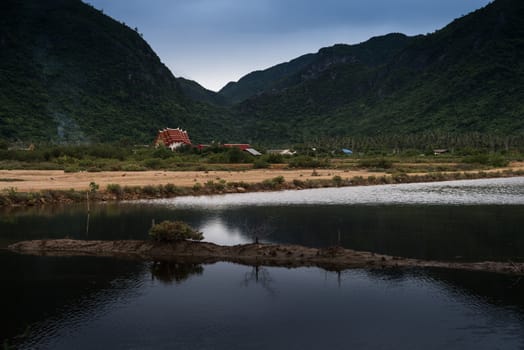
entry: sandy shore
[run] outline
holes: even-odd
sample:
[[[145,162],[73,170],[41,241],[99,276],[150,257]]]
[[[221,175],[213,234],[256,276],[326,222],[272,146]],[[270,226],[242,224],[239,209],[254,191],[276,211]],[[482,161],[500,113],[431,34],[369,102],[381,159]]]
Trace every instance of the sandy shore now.
[[[287,182],[296,179],[304,180],[311,179],[329,179],[337,175],[343,178],[350,178],[356,176],[367,177],[371,175],[382,176],[384,172],[354,171],[348,171],[329,169],[316,169],[316,176],[313,169],[287,170],[279,169],[255,169],[257,170],[231,171],[151,171],[129,172],[120,171],[108,172],[89,172],[67,173],[60,171],[36,170],[0,170],[0,190],[14,188],[20,192],[29,192],[45,190],[88,190],[91,182],[97,183],[102,191],[109,184],[117,184],[124,186],[164,185],[169,183],[183,187],[190,187],[197,183],[204,184],[209,181],[218,181],[222,179],[228,182],[236,182],[257,183],[280,176],[284,177]]]
[[[441,268],[491,272],[524,276],[524,263],[498,262],[487,261],[481,262],[447,262],[412,259],[385,255],[334,247],[319,249],[293,245],[265,244],[250,244],[231,246],[223,246],[204,242],[182,241],[174,243],[157,243],[150,241],[93,241],[62,239],[60,240],[46,240],[24,241],[11,245],[7,248],[14,252],[25,254],[49,256],[108,256],[138,259],[148,261],[175,261],[197,263],[212,263],[220,261],[227,261],[250,265],[262,265],[291,267],[310,266],[316,266],[331,270],[340,270],[352,268],[384,268],[407,267]]]
[[[217,182],[223,180],[230,182],[260,183],[266,180],[281,176],[287,181],[299,180],[304,181],[308,180],[331,179],[335,176],[339,176],[343,179],[350,179],[356,176],[366,178],[370,176],[381,177],[388,174],[384,172],[376,172],[364,170],[316,169],[287,169],[276,168],[272,169],[254,169],[230,171],[144,171],[132,172],[126,171],[88,172],[66,173],[60,170],[0,170],[0,191],[14,188],[19,192],[35,192],[45,190],[69,190],[84,191],[89,189],[89,185],[92,181],[99,185],[100,190],[105,190],[108,184],[118,184],[122,186],[139,186],[172,184],[182,187],[191,187],[197,183],[204,184],[209,181]],[[490,169],[483,172],[524,171],[524,162],[512,162],[509,167]],[[409,175],[424,175],[429,174],[416,172]],[[479,169],[463,173],[478,173]]]

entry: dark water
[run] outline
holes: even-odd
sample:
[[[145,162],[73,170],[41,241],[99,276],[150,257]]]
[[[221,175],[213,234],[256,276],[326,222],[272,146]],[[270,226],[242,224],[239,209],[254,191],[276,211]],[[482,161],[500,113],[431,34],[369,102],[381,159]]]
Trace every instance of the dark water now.
[[[244,266],[225,263],[207,265],[167,264],[87,257],[66,258],[21,256],[0,250],[2,297],[0,303],[0,345],[25,349],[90,349],[94,347],[124,349],[313,349],[320,348],[421,349],[524,349],[524,281],[503,275],[443,270],[404,269],[400,270],[354,270],[329,272],[314,268],[292,269]],[[149,202],[96,205],[87,218],[85,206],[75,206],[6,210],[0,213],[0,247],[25,239],[72,237],[86,239],[145,239],[152,220],[177,219],[186,221],[202,230],[207,240],[223,244],[250,242],[255,235],[271,242],[295,243],[313,246],[330,246],[340,241],[345,247],[420,258],[472,260],[524,260],[524,178],[497,181],[361,188],[351,191],[344,189],[165,200]]]
[[[256,235],[269,242],[293,243],[316,247],[330,246],[337,243],[339,231],[342,245],[348,248],[412,257],[431,259],[453,259],[474,260],[483,259],[508,260],[524,260],[524,206],[512,205],[503,206],[493,205],[457,206],[443,205],[428,206],[418,205],[405,206],[389,205],[367,206],[363,205],[238,207],[215,210],[204,209],[170,208],[145,204],[118,205],[110,204],[97,207],[91,211],[88,234],[86,230],[87,215],[84,207],[66,208],[54,215],[40,210],[28,210],[1,215],[0,220],[0,245],[6,245],[20,240],[44,238],[113,239],[145,239],[152,220],[178,219],[186,221],[203,232],[206,240],[222,244],[235,244],[251,242]]]
[[[314,268],[292,269],[244,266],[225,263],[210,265],[166,265],[101,258],[51,258],[22,256],[17,258],[17,265],[2,275],[3,292],[1,325],[11,344],[23,349],[86,349],[99,348],[122,349],[269,349],[367,348],[440,349],[518,349],[524,347],[524,285],[517,280],[498,275],[440,270],[347,270],[339,274]],[[0,252],[0,262],[11,258]]]
[[[85,205],[46,208],[12,209],[0,213],[0,247],[20,240],[44,238],[115,239],[144,239],[153,220],[184,220],[204,232],[205,240],[221,244],[235,244],[251,242],[255,236],[269,242],[300,244],[315,247],[331,246],[340,242],[344,247],[415,258],[452,260],[524,260],[524,178],[509,179],[366,187],[202,197],[187,197],[167,200],[95,205],[88,217]]]

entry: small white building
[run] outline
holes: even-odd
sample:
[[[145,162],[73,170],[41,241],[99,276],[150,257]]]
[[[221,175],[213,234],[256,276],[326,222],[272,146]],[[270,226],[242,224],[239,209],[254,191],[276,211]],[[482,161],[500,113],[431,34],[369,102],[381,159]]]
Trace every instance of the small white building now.
[[[295,155],[296,153],[296,151],[293,151],[289,149],[275,149],[271,150],[267,150],[266,154],[271,154],[288,155]]]

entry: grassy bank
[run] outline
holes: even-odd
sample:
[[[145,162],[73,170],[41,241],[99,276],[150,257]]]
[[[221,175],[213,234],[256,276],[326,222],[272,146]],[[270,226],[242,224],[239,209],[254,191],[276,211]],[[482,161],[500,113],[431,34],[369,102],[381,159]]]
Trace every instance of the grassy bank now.
[[[36,206],[61,203],[79,203],[89,201],[103,201],[149,199],[166,198],[194,195],[212,195],[217,194],[306,189],[319,188],[393,184],[473,179],[524,176],[524,170],[503,170],[501,171],[452,172],[432,172],[424,174],[412,174],[401,172],[380,176],[362,176],[344,177],[337,175],[329,179],[289,179],[279,176],[256,183],[250,183],[242,181],[236,182],[229,182],[223,179],[203,183],[197,182],[190,187],[178,186],[172,184],[137,186],[123,186],[119,184],[108,184],[105,188],[101,188],[96,182],[91,182],[87,191],[72,190],[48,190],[29,192],[20,192],[14,187],[7,188],[0,192],[0,206]]]

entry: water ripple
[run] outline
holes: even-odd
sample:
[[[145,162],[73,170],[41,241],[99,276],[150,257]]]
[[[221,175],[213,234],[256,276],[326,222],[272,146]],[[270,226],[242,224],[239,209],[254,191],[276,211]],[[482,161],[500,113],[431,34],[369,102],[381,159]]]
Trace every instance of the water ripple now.
[[[284,206],[297,205],[405,205],[417,204],[438,205],[451,205],[520,205],[524,204],[524,177],[517,177],[513,178],[469,180],[442,182],[350,187],[301,190],[299,191],[294,190],[278,192],[267,192],[205,196],[191,196],[156,200],[136,201],[135,203],[145,203],[156,205],[181,208],[223,208],[245,206],[257,206],[280,205]]]

